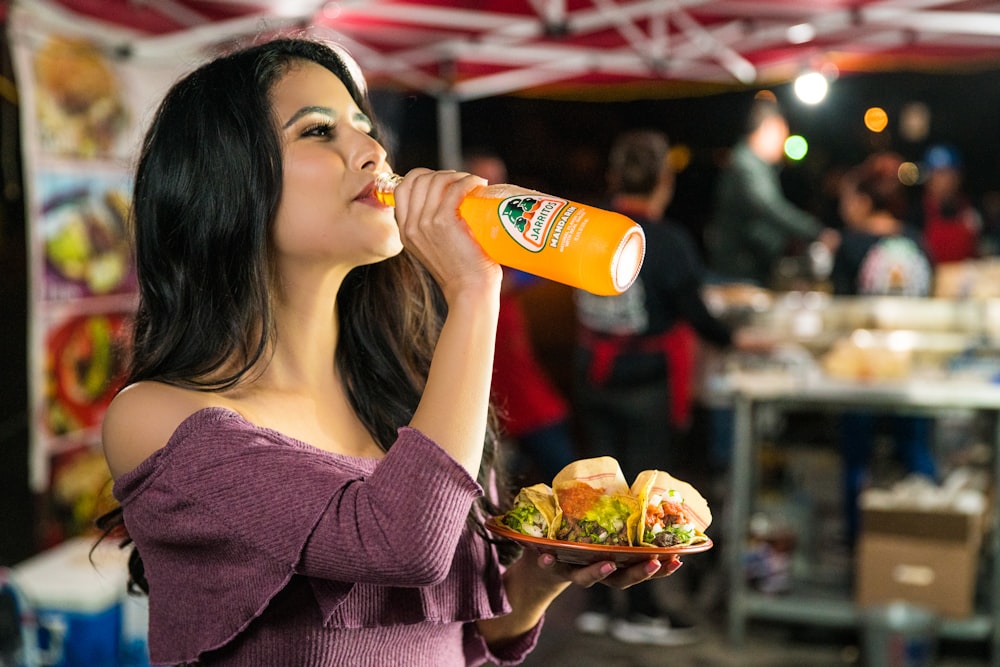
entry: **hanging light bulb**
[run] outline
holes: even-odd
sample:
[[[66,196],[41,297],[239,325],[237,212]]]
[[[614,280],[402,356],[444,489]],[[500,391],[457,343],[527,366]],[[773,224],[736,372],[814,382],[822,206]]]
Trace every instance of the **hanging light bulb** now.
[[[793,86],[796,96],[803,102],[807,104],[814,105],[822,101],[826,97],[829,87],[829,83],[826,77],[818,71],[811,70],[798,76],[795,80]]]

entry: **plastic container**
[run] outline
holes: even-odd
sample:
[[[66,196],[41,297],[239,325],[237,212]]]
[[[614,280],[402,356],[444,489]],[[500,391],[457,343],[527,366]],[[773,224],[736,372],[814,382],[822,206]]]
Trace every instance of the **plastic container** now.
[[[0,667],[37,667],[43,664],[43,659],[38,649],[38,626],[34,611],[27,602],[19,588],[13,581],[9,568],[0,566]]]
[[[459,214],[467,223],[484,251],[499,264],[601,295],[620,294],[630,287],[638,275],[645,253],[645,238],[642,227],[624,215],[506,184],[477,187],[460,205]],[[381,174],[376,181],[376,195],[384,204],[395,205],[393,191],[403,178],[394,174]]]
[[[122,632],[119,653],[119,667],[150,667],[150,662],[148,646],[148,629],[149,617],[148,598],[144,595],[126,595],[122,601]]]
[[[903,602],[894,602],[889,604],[866,609],[863,615],[865,655],[867,667],[928,667],[934,664],[937,651],[937,635],[939,619],[936,613],[923,607]]]
[[[44,664],[60,667],[119,667],[119,653],[122,628],[122,600],[126,590],[127,576],[125,565],[116,546],[108,542],[95,551],[91,562],[90,552],[94,539],[74,538],[12,567],[11,577],[21,590],[26,601],[34,609],[40,630],[38,643]]]

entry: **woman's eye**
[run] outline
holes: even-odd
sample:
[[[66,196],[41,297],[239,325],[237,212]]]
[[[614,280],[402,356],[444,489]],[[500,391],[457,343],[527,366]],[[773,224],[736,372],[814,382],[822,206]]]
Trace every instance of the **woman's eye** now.
[[[335,126],[331,123],[324,123],[326,122],[308,126],[303,132],[303,136],[311,136],[332,138],[335,134]]]

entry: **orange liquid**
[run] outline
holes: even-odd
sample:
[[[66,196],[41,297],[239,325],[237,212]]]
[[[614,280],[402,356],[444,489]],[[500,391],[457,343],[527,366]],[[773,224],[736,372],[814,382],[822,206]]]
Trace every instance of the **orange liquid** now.
[[[459,212],[486,253],[499,264],[601,295],[614,295],[625,291],[637,278],[645,253],[645,237],[640,225],[620,214],[513,186],[501,184],[475,189],[460,205]],[[380,189],[376,194],[384,204],[395,205],[392,191]]]

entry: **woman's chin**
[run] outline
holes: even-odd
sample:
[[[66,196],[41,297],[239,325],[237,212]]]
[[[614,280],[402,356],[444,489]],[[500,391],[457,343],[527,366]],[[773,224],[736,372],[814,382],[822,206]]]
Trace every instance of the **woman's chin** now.
[[[404,247],[402,243],[398,238],[394,241],[386,244],[385,254],[383,258],[386,259],[397,256],[403,251]]]
[[[398,237],[394,240],[387,240],[383,243],[371,253],[370,261],[363,263],[372,264],[387,260],[397,256],[403,251],[404,247]]]

